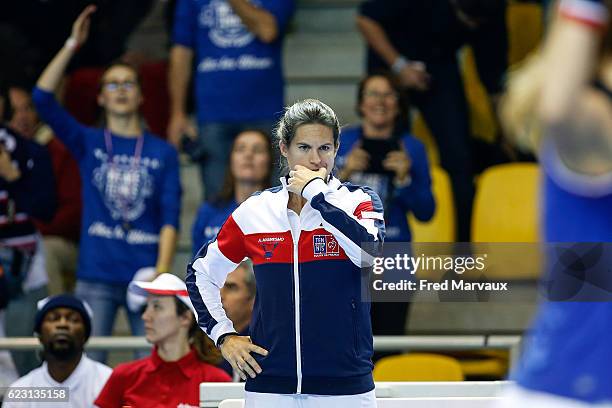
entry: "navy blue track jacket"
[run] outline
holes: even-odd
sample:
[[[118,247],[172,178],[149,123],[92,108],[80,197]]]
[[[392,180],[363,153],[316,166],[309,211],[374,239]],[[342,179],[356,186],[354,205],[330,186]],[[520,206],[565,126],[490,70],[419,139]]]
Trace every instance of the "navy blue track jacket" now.
[[[362,250],[361,243],[368,242],[379,246],[384,239],[383,209],[379,197],[369,188],[343,183],[332,177],[328,183],[316,178],[306,185],[302,194],[307,201],[299,216],[286,208],[289,196],[284,178],[283,185],[252,196],[237,208],[223,225],[216,238],[201,249],[188,267],[186,282],[190,297],[197,313],[200,327],[216,342],[221,335],[235,331],[222,306],[219,292],[227,276],[246,256],[253,261],[257,290],[250,330],[252,342],[268,350],[268,356],[253,355],[263,370],[255,379],[247,378],[246,390],[254,392],[332,395],[352,395],[368,392],[374,388],[371,357],[373,350],[369,303],[361,301],[362,267],[371,265],[372,256]]]

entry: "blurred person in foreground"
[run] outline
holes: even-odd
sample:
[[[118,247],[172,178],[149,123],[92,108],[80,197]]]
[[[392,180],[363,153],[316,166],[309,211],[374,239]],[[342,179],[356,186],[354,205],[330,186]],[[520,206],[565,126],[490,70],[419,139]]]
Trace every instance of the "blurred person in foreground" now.
[[[209,338],[198,327],[193,308],[188,296],[184,282],[175,275],[164,273],[151,282],[143,281],[133,281],[128,289],[136,295],[146,296],[146,307],[142,313],[147,341],[154,345],[151,355],[143,359],[117,366],[95,402],[98,408],[113,408],[126,406],[137,407],[155,406],[173,408],[179,406],[199,406],[199,383],[204,382],[231,382],[229,375],[215,365],[221,361],[220,353]]]
[[[42,355],[44,361],[41,367],[35,369],[12,384],[5,394],[4,408],[16,408],[20,407],[35,408],[89,408],[111,374],[111,368],[88,358],[84,351],[84,346],[90,336],[93,313],[88,304],[71,295],[58,295],[41,300],[35,320],[34,329],[43,347]],[[10,391],[17,392],[19,387],[30,387],[34,388],[51,387],[55,395],[62,391],[66,392],[68,398],[63,402],[54,401],[46,402],[38,401],[22,402],[18,399],[7,399],[11,395]]]
[[[244,130],[237,135],[232,145],[229,162],[226,167],[225,178],[223,185],[218,195],[202,204],[197,213],[192,229],[192,240],[193,256],[205,244],[214,238],[227,218],[239,205],[256,192],[270,187],[270,178],[272,173],[273,159],[273,150],[269,135],[264,130]]]
[[[612,32],[608,26],[612,5],[610,1],[564,0],[560,4],[542,53],[513,78],[503,106],[506,124],[528,145],[537,150],[543,171],[542,194],[543,201],[542,222],[546,241],[554,244],[565,243],[572,251],[548,250],[547,268],[544,288],[548,299],[541,306],[525,345],[523,355],[513,376],[518,386],[509,392],[501,407],[609,407],[612,397],[610,344],[612,340],[612,275],[609,268],[612,263],[612,156]],[[584,276],[576,275],[576,267],[583,268]],[[571,257],[573,265],[567,265],[567,256]]]
[[[392,75],[383,72],[367,75],[359,84],[357,98],[357,112],[362,118],[361,124],[343,128],[341,132],[342,141],[336,161],[339,179],[349,181],[355,184],[369,186],[380,196],[385,210],[386,242],[410,242],[412,238],[406,214],[411,213],[421,221],[428,221],[434,215],[435,203],[431,188],[430,170],[424,145],[408,132],[407,107],[399,85]],[[373,302],[372,307],[372,326],[374,335],[404,335],[409,305],[406,297],[403,302]]]
[[[157,274],[169,271],[173,260],[177,237],[181,192],[177,152],[174,148],[145,129],[139,109],[143,100],[138,76],[133,68],[123,63],[115,63],[105,70],[99,87],[98,102],[103,112],[104,126],[100,128],[87,127],[79,123],[60,106],[53,93],[58,87],[68,63],[87,40],[91,16],[96,10],[95,6],[87,6],[74,22],[71,34],[63,47],[42,73],[33,92],[33,97],[38,113],[70,151],[78,163],[81,175],[83,208],[79,260],[75,293],[90,304],[98,315],[92,326],[92,333],[96,336],[111,335],[118,307],[126,307],[127,286],[138,270],[149,267],[155,269]],[[139,314],[127,309],[127,315],[133,335],[143,335],[144,329]],[[106,352],[97,352],[90,357],[105,362]]]

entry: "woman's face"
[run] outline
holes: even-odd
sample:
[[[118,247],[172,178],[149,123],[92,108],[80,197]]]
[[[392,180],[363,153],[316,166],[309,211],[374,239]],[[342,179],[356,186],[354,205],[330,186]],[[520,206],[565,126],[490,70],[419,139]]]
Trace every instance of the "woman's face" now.
[[[265,135],[255,131],[247,131],[241,133],[236,137],[231,154],[230,163],[232,174],[237,182],[263,183],[269,176],[269,172],[271,157],[268,146],[269,145]]]
[[[306,124],[298,127],[294,137],[289,146],[281,142],[280,147],[282,155],[287,159],[289,168],[293,170],[296,165],[300,165],[306,167],[311,170],[316,171],[322,168],[326,168],[326,176],[329,176],[334,167],[334,162],[337,150],[334,145],[333,132],[329,127],[319,124]]]
[[[384,127],[393,125],[399,113],[398,96],[387,79],[381,76],[373,76],[366,82],[363,90],[362,101],[359,108],[363,116],[363,120],[369,124],[376,127]]]
[[[180,335],[181,329],[184,327],[185,337],[191,322],[186,314],[178,316],[175,301],[173,296],[165,296],[149,295],[147,299],[147,304],[142,316],[145,328],[145,336],[148,342],[157,345],[169,339]]]
[[[108,69],[103,75],[101,91],[98,97],[98,103],[106,110],[107,114],[111,114],[123,116],[126,115],[131,115],[138,112],[138,108],[142,102],[142,96],[136,73],[131,68],[123,66],[115,66]]]

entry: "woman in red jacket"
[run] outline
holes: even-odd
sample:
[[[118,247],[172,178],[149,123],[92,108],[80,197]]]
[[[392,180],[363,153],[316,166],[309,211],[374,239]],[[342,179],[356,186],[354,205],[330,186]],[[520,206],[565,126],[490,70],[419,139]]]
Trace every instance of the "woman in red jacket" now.
[[[133,281],[128,290],[138,295],[147,296],[146,307],[142,316],[145,325],[146,339],[155,346],[149,357],[117,366],[96,400],[95,405],[101,408],[114,407],[160,407],[199,406],[199,383],[204,382],[231,382],[229,375],[219,368],[215,367],[221,360],[220,354],[212,343],[198,327],[195,320],[193,310],[184,282],[175,275],[164,273],[151,282]]]

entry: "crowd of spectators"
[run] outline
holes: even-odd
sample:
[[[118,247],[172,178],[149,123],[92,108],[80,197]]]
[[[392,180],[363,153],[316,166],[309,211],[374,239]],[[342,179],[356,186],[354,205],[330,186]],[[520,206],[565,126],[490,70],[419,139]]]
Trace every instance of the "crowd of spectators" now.
[[[0,336],[30,336],[35,331],[43,347],[42,360],[33,352],[0,352],[0,387],[18,379],[18,386],[65,386],[86,406],[116,406],[121,403],[146,404],[152,386],[169,402],[197,405],[197,382],[238,379],[197,325],[183,282],[171,274],[174,257],[178,239],[181,192],[179,153],[199,166],[205,196],[191,227],[192,254],[216,236],[228,215],[253,193],[279,184],[278,152],[270,136],[285,103],[282,61],[283,41],[296,7],[294,0],[178,0],[165,2],[168,36],[167,80],[163,92],[143,75],[143,59],[126,48],[129,37],[152,8],[154,1],[76,0],[65,2],[31,0],[1,3],[0,20],[3,66],[0,73]],[[469,115],[457,51],[466,44],[474,48],[479,76],[492,106],[497,106],[508,64],[506,0],[369,0],[360,5],[356,23],[368,47],[366,75],[358,85],[355,107],[362,122],[343,128],[335,173],[339,179],[373,187],[384,202],[388,241],[405,242],[413,240],[406,215],[411,212],[420,222],[432,219],[436,206],[431,186],[430,165],[424,144],[411,133],[411,110],[416,108],[423,116],[436,141],[442,167],[449,173],[455,198],[459,240],[468,242],[474,184]],[[111,336],[118,309],[124,307],[133,335],[143,335],[155,346],[151,355],[110,370],[104,352],[82,353],[89,336]],[[256,289],[252,266],[244,261],[228,278],[221,293],[223,305],[239,334],[247,335]],[[404,335],[408,303],[374,304],[372,318],[374,334]],[[153,133],[141,108],[145,102],[162,108],[167,121],[158,122]]]

